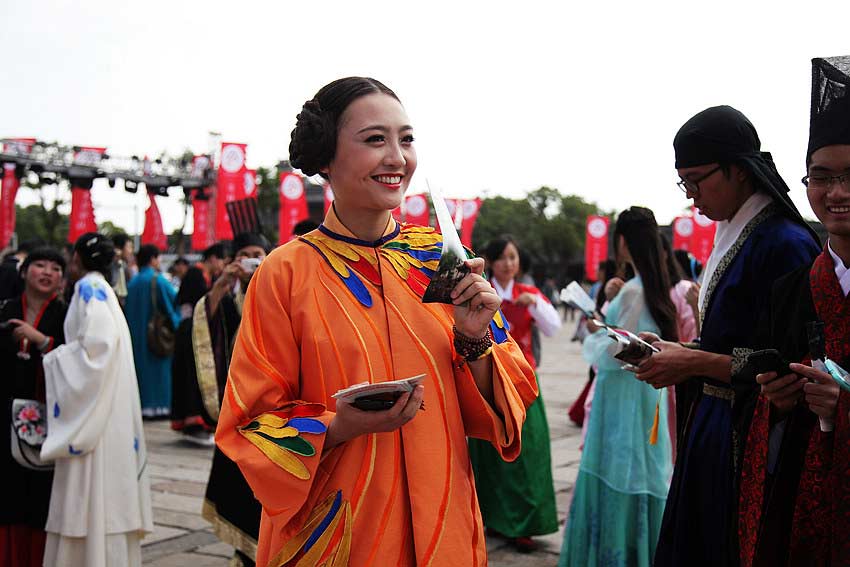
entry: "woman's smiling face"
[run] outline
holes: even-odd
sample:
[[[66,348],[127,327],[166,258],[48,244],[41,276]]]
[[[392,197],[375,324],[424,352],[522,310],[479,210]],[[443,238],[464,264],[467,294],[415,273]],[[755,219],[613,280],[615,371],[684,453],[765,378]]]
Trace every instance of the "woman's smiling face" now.
[[[350,104],[340,118],[335,156],[328,166],[322,170],[328,177],[334,193],[335,206],[347,211],[359,210],[388,211],[399,207],[416,167],[416,154],[413,144],[413,130],[402,105],[394,97],[381,93],[376,93],[360,97]]]

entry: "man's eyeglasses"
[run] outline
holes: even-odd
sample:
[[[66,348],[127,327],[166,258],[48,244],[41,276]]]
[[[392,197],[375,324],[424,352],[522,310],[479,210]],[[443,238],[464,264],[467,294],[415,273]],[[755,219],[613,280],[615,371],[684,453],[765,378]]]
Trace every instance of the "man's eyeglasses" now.
[[[825,174],[808,175],[802,178],[801,181],[807,188],[816,189],[830,189],[835,181],[842,185],[846,188],[850,188],[850,172],[846,172],[836,176],[823,175]]]
[[[696,179],[684,179],[676,183],[677,185],[686,195],[688,192],[695,193],[699,193],[699,183],[705,180],[716,172],[721,170],[722,166],[718,166]]]

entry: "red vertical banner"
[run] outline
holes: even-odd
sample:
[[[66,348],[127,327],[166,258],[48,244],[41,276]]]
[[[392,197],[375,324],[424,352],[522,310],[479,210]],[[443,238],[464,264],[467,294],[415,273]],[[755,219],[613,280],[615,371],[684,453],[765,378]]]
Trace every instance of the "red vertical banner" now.
[[[192,248],[195,250],[203,250],[212,245],[214,241],[211,237],[210,239],[208,208],[210,202],[206,199],[197,198],[199,193],[197,190],[192,200],[193,212],[193,219],[194,227],[192,237]]]
[[[463,199],[455,199],[447,198],[445,201],[450,215],[453,219],[457,230],[461,230],[463,222]]]
[[[257,183],[256,185],[257,171],[254,169],[246,169],[243,179],[244,183],[244,196],[239,198],[257,198],[258,194]]]
[[[608,249],[609,217],[594,215],[587,216],[586,231],[585,258],[585,270],[586,278],[590,281],[596,281],[598,276],[597,272],[599,263],[603,261],[607,258]]]
[[[84,232],[97,232],[97,226],[91,198],[91,185],[94,178],[95,168],[99,165],[106,148],[90,147],[82,147],[74,153],[74,165],[79,167],[83,173],[79,178],[72,178],[72,194],[71,213],[69,221],[69,228],[68,241],[73,244]]]
[[[474,227],[476,222],[481,205],[481,198],[462,200],[462,211],[461,240],[464,245],[470,248],[472,247],[472,239]]]
[[[691,251],[693,243],[694,225],[694,221],[692,217],[688,216],[679,216],[674,219],[672,226],[673,239],[672,246],[674,250],[680,249],[682,250]]]
[[[88,232],[97,232],[97,226],[92,205],[90,189],[76,187],[72,187],[72,204],[68,240],[71,243],[75,243],[80,236]]]
[[[0,250],[8,245],[15,230],[16,220],[16,215],[14,202],[20,185],[20,180],[17,176],[16,162],[2,163],[2,184],[0,184]],[[3,153],[13,155],[25,156],[30,154],[32,147],[37,139],[31,138],[14,138],[8,140],[2,145]]]
[[[294,172],[280,172],[279,183],[280,206],[279,211],[279,233],[278,244],[283,244],[293,238],[293,229],[298,222],[309,218],[304,184],[301,176]]]
[[[9,243],[15,228],[15,198],[20,185],[20,181],[16,174],[16,163],[3,163],[2,192],[0,195],[0,249],[5,248]]]
[[[405,201],[405,208],[406,210],[405,221],[412,224],[423,226],[428,226],[430,219],[430,213],[426,196],[422,194],[406,196]]]
[[[333,191],[329,183],[325,182],[323,185],[324,208],[324,212],[326,215],[329,209],[330,209],[334,199]]]
[[[221,155],[217,181],[217,187],[215,195],[215,230],[216,238],[220,240],[228,240],[234,238],[230,224],[226,207],[226,203],[243,198],[245,189],[245,175],[247,171],[246,162],[246,144],[223,142],[221,146]]]
[[[694,210],[693,213],[694,229],[691,251],[699,262],[705,264],[713,248],[716,229],[716,224],[714,221]]]
[[[154,193],[150,191],[148,192],[149,202],[149,206],[146,210],[145,215],[145,222],[143,232],[141,236],[141,244],[152,244],[158,247],[162,251],[167,250],[167,238],[164,232],[160,213],[156,201]]]

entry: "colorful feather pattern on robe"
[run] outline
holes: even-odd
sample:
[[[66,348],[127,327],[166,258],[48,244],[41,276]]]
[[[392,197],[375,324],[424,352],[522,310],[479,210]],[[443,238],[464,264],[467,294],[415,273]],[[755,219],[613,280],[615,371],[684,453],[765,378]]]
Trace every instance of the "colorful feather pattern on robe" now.
[[[269,564],[276,567],[310,567],[314,566],[341,567],[348,565],[351,542],[351,513],[350,502],[342,500],[342,491],[338,490],[329,495],[323,502],[315,507],[299,532],[291,539],[287,543]]]
[[[299,479],[306,480],[310,479],[310,472],[297,455],[310,457],[316,454],[314,446],[301,435],[305,433],[320,435],[326,433],[326,425],[313,417],[323,414],[325,408],[322,404],[308,403],[291,403],[276,410],[261,414],[239,429],[240,433],[280,467]]]
[[[374,249],[388,261],[400,278],[406,282],[415,293],[421,297],[437,267],[442,250],[442,237],[434,228],[403,224],[395,237]],[[339,239],[320,231],[315,231],[299,238],[319,252],[341,280],[363,306],[372,307],[372,297],[362,280],[364,279],[377,287],[382,286],[377,254],[366,253],[370,248],[365,244],[353,243],[343,239]]]
[[[432,227],[402,224],[397,235],[374,249],[391,264],[395,272],[421,298],[438,266],[442,250],[442,235]],[[330,232],[314,231],[299,238],[319,253],[360,303],[366,307],[372,307],[372,298],[361,277],[376,287],[382,286],[377,254],[373,255],[364,251],[373,249],[365,243],[350,242],[345,238],[334,238]],[[497,311],[490,326],[493,341],[499,345],[508,339],[509,326],[501,311]],[[467,255],[471,258],[475,256],[467,249]]]

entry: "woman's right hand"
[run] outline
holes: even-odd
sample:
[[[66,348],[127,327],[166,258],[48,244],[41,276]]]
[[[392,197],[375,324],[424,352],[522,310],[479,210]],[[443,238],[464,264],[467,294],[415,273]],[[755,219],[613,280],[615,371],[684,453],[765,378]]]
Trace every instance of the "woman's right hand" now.
[[[624,280],[618,277],[614,277],[609,280],[605,285],[604,290],[605,298],[609,301],[613,300],[620,291],[625,284]]]
[[[403,394],[390,409],[379,411],[366,411],[360,410],[348,403],[337,401],[335,415],[328,426],[324,445],[324,449],[330,449],[364,434],[386,432],[391,432],[401,427],[414,418],[420,409],[424,395],[424,386],[420,384],[413,391]]]

